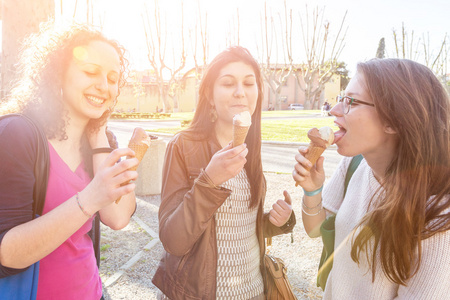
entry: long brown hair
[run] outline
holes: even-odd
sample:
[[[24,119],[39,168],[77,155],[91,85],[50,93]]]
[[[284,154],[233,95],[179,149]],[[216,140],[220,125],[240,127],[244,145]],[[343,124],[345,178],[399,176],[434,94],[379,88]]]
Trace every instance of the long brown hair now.
[[[261,157],[261,116],[263,92],[263,83],[260,69],[257,62],[246,48],[239,46],[233,46],[218,54],[211,62],[203,75],[199,90],[199,99],[195,114],[190,126],[186,131],[194,133],[201,139],[211,138],[214,133],[214,127],[209,116],[211,108],[210,100],[213,93],[213,87],[221,69],[228,64],[234,62],[242,62],[252,67],[254,72],[258,89],[258,97],[255,111],[252,116],[252,124],[246,139],[246,143],[249,151],[247,157],[247,162],[244,167],[247,173],[251,188],[251,198],[250,207],[255,207],[259,204],[263,197],[265,192],[265,180],[263,175]]]
[[[444,213],[450,206],[450,101],[447,92],[431,70],[420,64],[406,59],[375,59],[358,65],[357,69],[364,77],[367,91],[374,102],[378,114],[383,124],[390,126],[396,133],[398,137],[397,149],[393,159],[387,169],[382,185],[384,190],[380,197],[371,201],[372,210],[363,218],[360,224],[361,230],[353,242],[351,255],[354,261],[359,262],[361,252],[365,252],[367,259],[371,258],[373,277],[375,273],[375,259],[379,250],[383,272],[391,281],[402,285],[417,272],[421,262],[421,241],[439,233],[450,229],[450,213]]]

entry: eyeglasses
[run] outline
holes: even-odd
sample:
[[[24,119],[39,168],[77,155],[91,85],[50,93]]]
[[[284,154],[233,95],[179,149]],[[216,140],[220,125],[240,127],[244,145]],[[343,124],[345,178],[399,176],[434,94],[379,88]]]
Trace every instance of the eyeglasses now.
[[[356,105],[360,104],[362,105],[366,105],[374,107],[376,106],[372,103],[369,103],[364,101],[358,100],[354,98],[347,96],[341,97],[343,98],[338,99],[338,103],[341,102],[343,103],[343,110],[344,114],[348,114],[350,110],[352,105],[356,104]]]

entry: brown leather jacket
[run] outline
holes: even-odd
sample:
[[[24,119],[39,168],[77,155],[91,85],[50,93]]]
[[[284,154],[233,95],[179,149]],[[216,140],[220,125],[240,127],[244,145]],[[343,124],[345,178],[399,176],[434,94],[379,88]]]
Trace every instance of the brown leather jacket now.
[[[188,133],[182,132],[174,137],[168,145],[166,152],[163,173],[161,201],[159,212],[159,237],[166,251],[154,276],[152,282],[168,297],[172,300],[183,299],[215,299],[216,292],[217,245],[215,227],[215,213],[231,193],[227,188],[215,189],[194,184],[194,180],[198,177],[202,168],[206,168],[213,154],[220,150],[220,144],[215,140],[197,140]],[[264,278],[263,258],[265,251],[264,237],[269,237],[285,233],[291,232],[295,224],[295,216],[293,212],[290,219],[283,227],[275,227],[268,219],[268,214],[263,213],[263,202],[262,200],[258,210],[256,229],[260,247],[261,265],[261,272]]]

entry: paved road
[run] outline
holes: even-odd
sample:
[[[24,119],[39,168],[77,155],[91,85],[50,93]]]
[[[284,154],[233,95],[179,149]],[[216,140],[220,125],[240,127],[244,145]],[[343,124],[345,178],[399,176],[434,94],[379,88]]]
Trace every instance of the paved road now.
[[[102,252],[102,256],[107,258],[102,263],[100,269],[102,280],[104,284],[103,292],[106,300],[131,299],[156,299],[157,289],[151,281],[164,249],[158,239],[158,220],[157,215],[160,202],[160,195],[137,196],[138,208],[129,225],[124,230],[114,232],[102,225],[102,243],[111,246]],[[310,239],[303,230],[296,228],[294,234],[296,245],[288,242],[289,236],[281,237],[273,242],[275,246],[271,251],[276,255],[284,258],[288,268],[290,280],[298,299],[321,299],[322,291],[316,287],[314,278],[322,244],[316,239]],[[282,190],[289,190],[293,196],[302,194],[299,192],[293,193],[294,185],[290,174],[293,170],[294,158],[299,144],[279,143],[266,143],[262,144],[262,158],[264,171],[269,172],[265,174],[268,185],[267,199],[279,199]],[[108,126],[116,135],[120,147],[126,146],[134,128],[138,126],[150,130],[158,127],[179,126],[179,121],[162,122],[110,121]],[[325,151],[327,177],[331,175],[340,159],[335,148]],[[294,201],[294,210],[298,213],[301,209],[301,201]],[[272,202],[266,201],[265,211],[269,210]],[[171,137],[160,137],[167,142]],[[276,174],[275,172],[288,174]]]
[[[263,143],[262,148],[262,157],[263,167],[264,171],[286,173],[290,173],[293,171],[293,167],[295,163],[295,156],[298,152],[299,145],[287,145],[289,144],[280,145],[268,143]],[[327,149],[323,155],[325,158],[325,164],[324,164],[326,176],[331,176],[340,161],[342,157],[338,154],[335,147],[331,149]]]
[[[264,171],[269,172],[291,173],[295,162],[295,156],[298,152],[298,147],[302,144],[282,143],[272,143],[268,142],[262,144],[262,159]],[[172,127],[180,126],[180,121],[115,121],[113,120],[108,122],[108,127],[114,132],[118,140],[120,147],[126,147],[131,136],[134,128],[138,126],[148,130],[163,127]],[[324,154],[325,158],[325,167],[326,175],[329,176],[332,174],[340,160],[341,156],[336,152],[336,148],[332,147],[331,149],[326,150]],[[170,136],[159,135],[163,140],[167,142],[170,140]]]

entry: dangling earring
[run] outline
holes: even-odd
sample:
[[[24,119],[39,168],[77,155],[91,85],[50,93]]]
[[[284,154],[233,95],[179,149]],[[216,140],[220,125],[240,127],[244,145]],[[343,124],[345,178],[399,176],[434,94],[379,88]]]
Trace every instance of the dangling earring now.
[[[218,118],[216,108],[215,110],[215,106],[212,106],[210,110],[210,119],[213,124],[217,119]]]

